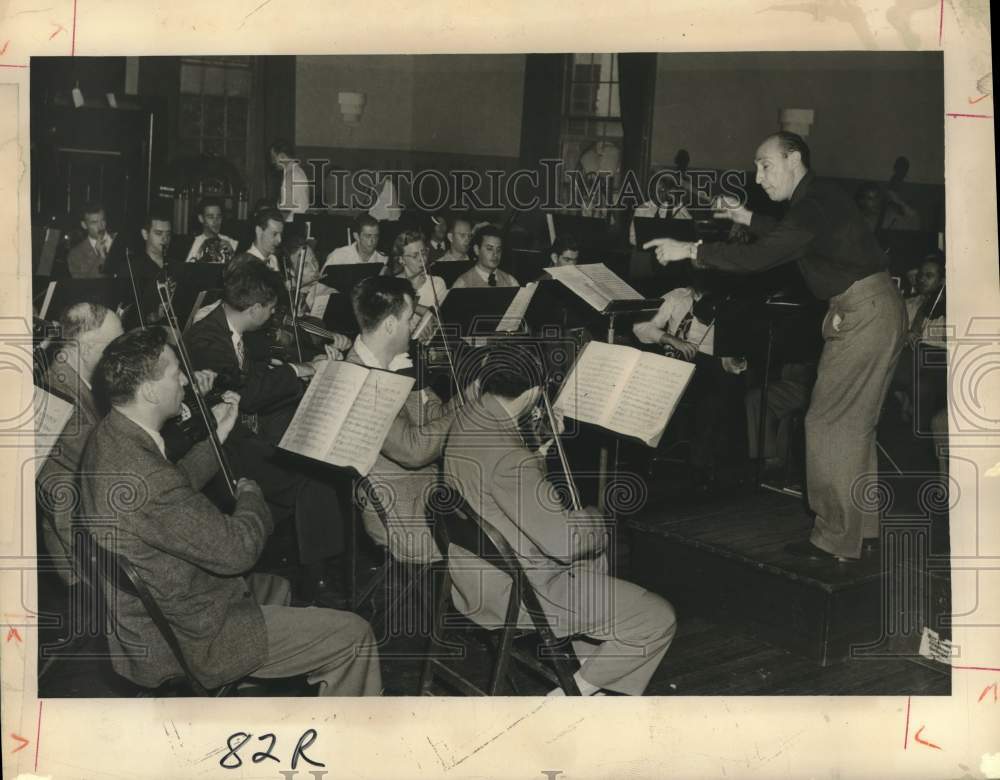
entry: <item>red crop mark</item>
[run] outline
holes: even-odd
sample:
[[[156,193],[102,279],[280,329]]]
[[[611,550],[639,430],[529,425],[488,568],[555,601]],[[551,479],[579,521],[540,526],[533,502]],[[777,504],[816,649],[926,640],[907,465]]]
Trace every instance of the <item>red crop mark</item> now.
[[[1,55],[5,54],[9,45],[10,41],[8,40],[6,41],[5,41],[3,46],[0,50],[0,55]]]
[[[959,113],[947,112],[946,116],[956,118],[992,118],[992,115],[977,114]]]
[[[992,96],[985,94],[974,99],[972,98],[967,98],[970,105],[976,104],[987,98]]]
[[[922,725],[915,734],[915,741],[921,744],[931,747],[935,749],[942,750],[941,747],[931,742],[925,740],[921,738],[921,734],[925,727]]]
[[[16,753],[24,749],[31,741],[13,732],[9,734],[11,738],[21,743],[18,747],[11,751],[12,753]]]
[[[73,7],[73,14],[71,48],[71,55],[75,55],[75,42],[77,22],[77,0],[74,0]]]
[[[5,642],[9,642],[13,637],[19,642],[24,643],[16,627],[10,626]]]
[[[943,28],[944,6],[944,0],[940,0],[939,25],[939,38],[938,43],[940,47],[943,35]]]
[[[995,682],[991,685],[989,685],[984,688],[977,701],[977,703],[981,703],[988,693],[992,690],[993,694],[993,700],[995,704],[998,700],[998,684],[999,683]]]
[[[908,746],[908,738],[910,717],[911,697],[907,697],[906,718],[905,730],[904,735],[904,750],[906,750]]]
[[[985,671],[1000,672],[1000,667],[990,667],[968,666],[952,666],[952,670],[962,670],[981,671]]]
[[[49,40],[51,40],[57,35],[61,32],[65,31],[66,28],[62,25],[54,22],[50,22],[50,24],[58,28],[49,36]]]
[[[37,773],[38,763],[38,759],[40,740],[40,727],[42,716],[42,709],[43,701],[39,699],[38,716],[36,730],[36,736],[35,745],[36,745],[34,761],[34,767],[33,771]]]

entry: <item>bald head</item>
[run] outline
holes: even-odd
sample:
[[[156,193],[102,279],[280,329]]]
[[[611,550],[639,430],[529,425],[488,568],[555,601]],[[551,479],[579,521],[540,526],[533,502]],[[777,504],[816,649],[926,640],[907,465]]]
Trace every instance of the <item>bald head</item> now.
[[[800,181],[808,171],[810,160],[809,148],[801,137],[792,133],[780,132],[767,137],[755,153],[756,181],[763,188],[770,199],[774,201],[785,201],[790,199]]]
[[[74,366],[82,377],[89,382],[96,366],[108,344],[123,332],[122,324],[117,314],[100,304],[87,302],[81,302],[69,306],[60,317],[61,337],[66,344],[64,351],[76,350],[78,354],[78,365]]]

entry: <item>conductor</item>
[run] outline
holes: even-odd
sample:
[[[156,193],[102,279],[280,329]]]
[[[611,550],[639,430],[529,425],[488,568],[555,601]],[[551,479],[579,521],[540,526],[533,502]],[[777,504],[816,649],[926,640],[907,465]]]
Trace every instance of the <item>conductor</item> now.
[[[907,332],[904,304],[887,271],[887,260],[854,201],[835,184],[817,180],[810,168],[810,151],[804,140],[794,133],[780,132],[767,137],[755,153],[756,179],[772,201],[788,201],[787,213],[779,221],[753,213],[740,204],[720,200],[717,216],[747,226],[759,239],[751,245],[690,243],[661,238],[646,243],[644,248],[654,248],[660,264],[689,259],[696,268],[742,273],[759,272],[795,259],[809,288],[816,297],[830,302],[822,327],[824,346],[806,420],[806,463],[809,503],[816,516],[810,539],[788,545],[787,551],[800,557],[848,560],[860,558],[864,539],[879,537],[879,513],[864,502],[856,485],[877,474],[875,435],[880,410]]]

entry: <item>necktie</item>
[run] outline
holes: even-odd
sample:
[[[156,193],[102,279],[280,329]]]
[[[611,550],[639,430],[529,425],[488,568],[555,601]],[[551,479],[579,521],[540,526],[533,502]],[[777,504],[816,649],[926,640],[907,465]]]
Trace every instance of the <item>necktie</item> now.
[[[496,287],[497,285],[496,271],[491,271],[488,277],[488,285],[491,287]]]
[[[238,362],[240,370],[242,371],[245,364],[246,355],[245,354],[245,347],[243,339],[240,337],[236,344],[236,349]]]
[[[684,315],[675,332],[675,337],[682,339],[686,341],[690,332],[691,324],[693,320],[693,313],[690,311]]]

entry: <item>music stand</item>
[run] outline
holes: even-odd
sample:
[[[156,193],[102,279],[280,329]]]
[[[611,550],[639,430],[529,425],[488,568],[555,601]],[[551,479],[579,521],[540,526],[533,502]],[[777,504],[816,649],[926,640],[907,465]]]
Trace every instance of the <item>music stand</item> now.
[[[536,280],[543,274],[545,267],[549,265],[550,261],[549,253],[540,250],[514,249],[509,252],[506,270],[523,284]]]
[[[437,262],[432,264],[429,269],[429,273],[434,276],[438,276],[444,280],[446,287],[451,288],[460,276],[471,269],[476,264],[471,260],[469,261],[453,261]]]
[[[688,219],[635,217],[633,221],[637,247],[641,248],[648,241],[660,238],[669,238],[680,241],[693,242],[698,240],[698,236],[695,221]]]
[[[486,287],[482,288],[458,288],[450,290],[441,307],[440,317],[443,325],[456,327],[461,337],[480,336],[497,336],[496,328],[510,304],[519,291],[520,287]]]
[[[46,318],[53,319],[58,319],[66,308],[76,303],[85,302],[101,304],[114,311],[120,303],[124,300],[119,292],[119,286],[115,278],[75,279],[57,279],[46,314]]]
[[[375,262],[358,263],[339,265],[328,265],[322,270],[320,281],[327,286],[335,289],[338,293],[349,294],[357,283],[364,279],[381,274],[385,267],[383,263]]]

